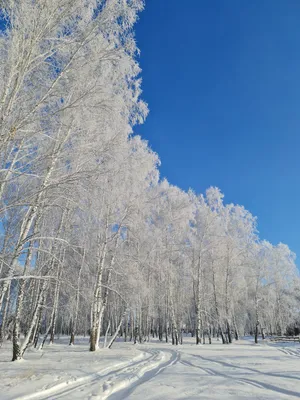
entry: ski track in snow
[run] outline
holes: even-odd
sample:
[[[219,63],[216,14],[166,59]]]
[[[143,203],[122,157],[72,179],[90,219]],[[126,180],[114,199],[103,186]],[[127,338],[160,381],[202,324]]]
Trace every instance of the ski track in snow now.
[[[204,372],[207,376],[226,379],[225,380],[245,386],[249,386],[260,391],[266,391],[275,396],[279,394],[285,395],[289,398],[300,398],[300,392],[298,392],[281,387],[255,379],[239,377],[238,374],[234,375],[238,370],[242,370],[241,374],[247,374],[251,373],[274,378],[279,378],[275,373],[264,373],[253,368],[238,366],[234,364],[222,361],[208,359],[200,355],[186,354],[188,353],[181,354],[180,350],[174,351],[170,350],[171,358],[161,366],[150,370],[143,374],[139,378],[134,379],[132,383],[126,383],[127,377],[125,381],[121,381],[117,387],[114,387],[114,393],[107,397],[101,397],[98,399],[117,400],[129,399],[131,394],[142,385],[153,379],[167,368],[172,366],[178,363],[190,369],[195,368]],[[300,357],[297,349],[294,350],[288,349],[286,354],[293,356]],[[300,378],[298,377],[286,375],[286,379],[298,380],[300,386]],[[196,364],[189,361],[189,358],[198,360],[201,364],[201,365]],[[222,371],[212,367],[215,365],[222,368]],[[125,385],[125,389],[121,388]]]
[[[129,382],[128,386],[123,380],[124,389],[122,389],[122,382],[120,382],[119,390],[112,394],[106,399],[113,400],[123,400],[129,397],[137,387],[151,380],[161,373],[167,368],[172,366],[177,363],[180,359],[180,353],[176,350],[169,350],[163,349],[162,353],[168,353],[169,357],[166,362],[161,363],[152,369],[148,370],[141,374],[141,376],[137,379],[133,379],[131,384],[129,378]]]
[[[199,355],[190,355],[194,358],[201,360],[202,364],[201,366],[193,364],[187,361],[181,361],[181,363],[187,366],[197,368],[202,370],[208,374],[208,375],[221,377],[235,381],[243,384],[252,386],[256,388],[262,389],[266,389],[273,392],[280,393],[293,397],[300,398],[300,392],[291,391],[271,384],[259,381],[253,379],[243,378],[238,378],[226,372],[222,372],[209,368],[203,367],[203,362],[209,362],[212,364],[216,364],[224,368],[238,369],[251,371],[263,375],[267,375],[273,377],[278,377],[278,375],[270,373],[265,374],[262,372],[251,368],[245,367],[236,366],[236,365],[221,361],[211,360]],[[295,379],[299,380],[299,387],[300,385],[300,378],[292,376],[285,376],[285,378],[291,379]]]
[[[45,388],[37,392],[27,395],[18,397],[14,400],[32,400],[36,399],[40,400],[44,400],[60,398],[82,389],[86,387],[89,387],[93,384],[107,377],[120,371],[124,371],[131,366],[139,366],[141,363],[151,359],[154,357],[153,353],[150,353],[150,357],[144,359],[143,354],[147,351],[140,352],[142,353],[128,362],[122,362],[101,370],[98,372],[81,377],[77,379],[69,380],[58,384],[49,388]]]
[[[283,348],[277,347],[278,350],[287,355],[294,357],[300,358],[300,349],[292,349],[288,347],[281,347]]]
[[[143,349],[143,353],[148,353],[150,356],[145,359],[129,362],[124,365],[119,365],[119,368],[114,367],[103,370],[95,374],[84,377],[74,381],[63,382],[55,386],[30,395],[19,397],[15,400],[32,400],[36,399],[40,400],[73,399],[90,399],[94,400],[115,399],[124,399],[138,386],[150,380],[170,366],[177,362],[179,358],[179,354],[177,351],[165,349]]]
[[[216,352],[213,347],[206,346],[188,347],[180,346],[176,348],[158,343],[138,346],[140,354],[130,360],[119,363],[103,369],[98,372],[65,381],[51,387],[47,386],[34,393],[19,397],[14,400],[55,400],[59,399],[72,400],[112,400],[164,398],[188,399],[201,398],[202,389],[209,395],[204,399],[226,398],[226,389],[230,398],[289,399],[296,398],[300,399],[300,375],[296,369],[285,370],[283,366],[292,363],[297,364],[300,354],[300,347],[290,347],[269,345],[257,348],[244,346],[221,347]],[[272,368],[273,362],[278,364],[279,360],[285,360],[281,368]],[[255,355],[247,360],[252,351],[256,352],[259,362],[255,363]],[[153,396],[153,390],[160,390],[161,397]],[[187,381],[180,381],[181,376],[187,376]],[[237,359],[231,351],[237,351]]]

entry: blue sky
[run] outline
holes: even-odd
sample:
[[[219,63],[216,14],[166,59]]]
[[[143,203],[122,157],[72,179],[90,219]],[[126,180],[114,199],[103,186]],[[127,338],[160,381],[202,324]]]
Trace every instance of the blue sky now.
[[[225,201],[242,204],[258,218],[258,227],[261,237],[275,244],[281,241],[288,244],[293,251],[300,254],[300,90],[300,1],[295,0],[175,0],[148,0],[136,28],[136,39],[141,50],[140,63],[143,70],[143,98],[149,103],[150,114],[145,124],[136,128],[136,132],[149,140],[151,146],[160,156],[162,162],[161,175],[185,190],[191,187],[198,192],[204,192],[208,186],[218,186],[225,193]]]

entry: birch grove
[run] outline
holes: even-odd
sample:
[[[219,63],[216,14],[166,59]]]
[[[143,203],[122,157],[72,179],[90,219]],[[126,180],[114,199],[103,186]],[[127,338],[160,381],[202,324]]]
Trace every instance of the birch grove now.
[[[70,335],[70,345],[75,345],[78,335],[90,335],[90,352],[105,346],[111,347],[117,337],[141,343],[153,337],[179,345],[187,333],[195,337],[195,344],[211,342],[211,337],[219,337],[226,345],[242,335],[254,334],[256,342],[260,336],[293,332],[299,320],[300,285],[294,255],[287,246],[281,243],[275,246],[259,238],[256,218],[242,206],[225,203],[219,188],[209,188],[204,195],[184,191],[159,178],[159,158],[142,138],[132,133],[135,126],[144,122],[148,112],[147,106],[141,99],[141,78],[133,27],[144,5],[142,0],[19,0],[3,0],[0,4],[0,16],[3,28],[0,32],[0,249],[0,345],[5,339],[12,342],[13,361],[23,358],[29,345],[39,349],[48,341],[54,344],[58,335]]]

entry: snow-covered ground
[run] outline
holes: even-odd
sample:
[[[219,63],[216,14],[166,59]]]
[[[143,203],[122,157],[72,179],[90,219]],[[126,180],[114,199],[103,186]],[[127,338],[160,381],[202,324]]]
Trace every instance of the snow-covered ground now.
[[[256,345],[249,341],[244,340],[225,346],[216,341],[211,345],[196,346],[191,339],[186,339],[186,344],[177,347],[155,341],[142,345],[135,346],[130,343],[115,343],[111,350],[101,350],[95,353],[88,352],[88,341],[82,338],[76,346],[69,347],[66,339],[61,339],[52,346],[46,346],[43,351],[28,350],[25,361],[11,363],[11,348],[6,344],[0,351],[0,400],[16,399],[20,400],[39,399],[85,399],[96,400],[105,399],[116,400],[131,399],[136,400],[181,399],[219,399],[270,399],[274,400],[300,398],[300,344],[282,344],[270,345],[263,343]]]

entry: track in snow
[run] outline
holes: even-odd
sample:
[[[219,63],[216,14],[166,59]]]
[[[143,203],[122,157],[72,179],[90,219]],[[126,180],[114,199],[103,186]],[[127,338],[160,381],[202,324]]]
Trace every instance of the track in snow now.
[[[133,393],[136,388],[154,378],[161,373],[167,368],[177,363],[180,359],[180,355],[178,351],[173,350],[169,350],[163,349],[162,353],[166,353],[170,355],[168,359],[156,367],[152,369],[147,371],[140,376],[139,379],[134,380],[126,387],[117,391],[106,399],[110,400],[123,400]]]
[[[220,398],[224,399],[235,398],[255,398],[268,399],[272,398],[285,399],[300,398],[300,374],[297,367],[284,369],[284,365],[297,364],[300,356],[300,348],[277,347],[269,346],[262,348],[255,348],[244,345],[243,347],[233,345],[229,347],[213,346],[200,347],[180,346],[176,348],[157,343],[156,345],[151,344],[138,347],[141,352],[139,356],[129,361],[113,365],[96,373],[90,374],[76,380],[61,383],[55,386],[24,397],[15,398],[15,400],[56,400],[60,399],[69,400],[105,400],[146,399],[159,398],[160,395],[180,400],[187,398],[196,399],[207,393],[208,398]],[[275,368],[274,362],[278,363]]]
[[[283,353],[290,356],[298,358],[300,358],[300,349],[293,349],[289,347],[281,347],[283,348],[278,347],[277,349]]]
[[[71,399],[90,399],[94,400],[115,399],[123,399],[131,393],[136,387],[145,382],[150,380],[169,366],[174,364],[178,360],[179,356],[176,351],[163,349],[143,349],[143,353],[149,354],[149,357],[138,360],[136,358],[130,362],[102,370],[97,373],[78,379],[78,381],[63,382],[51,388],[22,397],[17,398],[16,400],[31,400],[35,399],[42,400]]]
[[[248,371],[254,372],[262,376],[278,377],[278,375],[270,373],[265,374],[252,368],[237,366],[233,364],[226,362],[214,360],[209,359],[199,355],[187,355],[189,356],[200,361],[201,361],[201,365],[196,365],[186,360],[181,360],[180,363],[186,366],[196,368],[201,370],[210,376],[215,376],[225,378],[225,379],[234,381],[243,385],[247,385],[261,389],[265,389],[272,392],[279,393],[292,397],[300,398],[300,392],[297,392],[283,388],[265,382],[257,381],[259,380],[235,376],[232,369],[239,370],[237,369],[244,370],[248,373]],[[218,370],[210,368],[212,367],[209,364],[209,368],[204,365],[208,363],[217,365],[222,368],[222,372]],[[289,376],[284,377],[290,379],[294,379],[299,380],[299,377]],[[285,353],[290,355],[294,355],[296,354]],[[226,370],[226,368],[230,368],[230,371]]]

